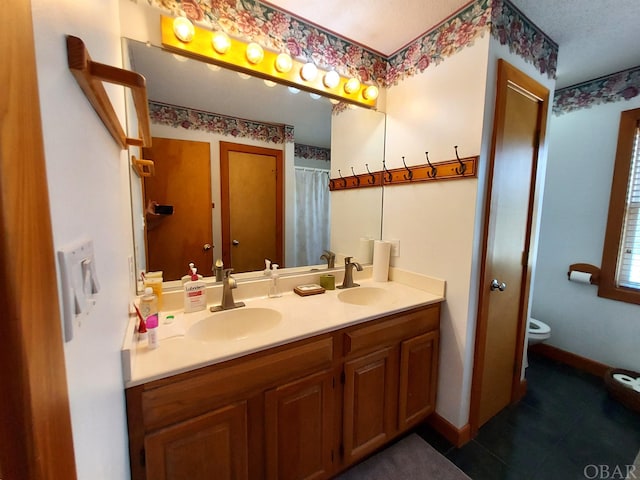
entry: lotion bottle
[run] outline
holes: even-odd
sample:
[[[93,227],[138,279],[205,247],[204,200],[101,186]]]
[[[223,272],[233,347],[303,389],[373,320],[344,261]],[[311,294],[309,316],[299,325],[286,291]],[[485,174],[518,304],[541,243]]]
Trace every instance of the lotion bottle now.
[[[280,292],[279,279],[279,275],[278,271],[279,265],[277,264],[272,264],[271,279],[268,296],[274,298],[281,297],[282,293]]]
[[[197,269],[194,267],[191,268],[191,279],[184,283],[184,312],[187,313],[194,312],[206,309],[206,284],[197,273]]]
[[[140,312],[145,323],[147,334],[149,349],[157,348],[158,344],[157,328],[158,326],[158,315],[157,298],[151,287],[146,287],[143,295],[140,300]]]

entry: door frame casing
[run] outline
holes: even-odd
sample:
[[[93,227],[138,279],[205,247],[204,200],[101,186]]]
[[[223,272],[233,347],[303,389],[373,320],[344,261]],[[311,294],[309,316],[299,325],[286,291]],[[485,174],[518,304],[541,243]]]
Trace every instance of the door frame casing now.
[[[284,240],[283,233],[285,224],[284,213],[284,172],[283,151],[279,150],[236,143],[219,141],[220,155],[220,173],[221,207],[222,257],[224,265],[231,265],[231,243],[230,198],[229,175],[229,151],[253,154],[274,156],[276,165],[276,247],[277,257],[271,260],[282,268],[284,267]]]
[[[531,255],[530,248],[532,240],[537,177],[539,155],[544,146],[549,100],[549,93],[548,89],[502,59],[498,59],[497,84],[491,145],[487,174],[487,187],[485,200],[481,252],[481,259],[474,355],[474,361],[471,392],[469,422],[472,439],[479,430],[480,404],[482,389],[482,376],[484,368],[485,344],[487,338],[489,301],[491,277],[487,267],[487,259],[492,196],[494,166],[497,153],[502,145],[506,112],[507,92],[510,84],[539,100],[539,112],[537,124],[537,141],[534,145],[534,153],[532,164],[524,250],[522,264],[522,279],[518,313],[518,322],[514,368],[511,392],[511,403],[519,400],[525,393],[526,385],[521,378],[528,309],[528,303],[531,280]]]

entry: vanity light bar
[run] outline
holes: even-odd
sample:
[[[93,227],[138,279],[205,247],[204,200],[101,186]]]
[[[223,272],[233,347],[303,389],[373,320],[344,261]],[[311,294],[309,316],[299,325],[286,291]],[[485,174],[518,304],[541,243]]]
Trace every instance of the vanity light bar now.
[[[372,85],[363,85],[355,78],[348,79],[339,75],[334,71],[327,71],[319,69],[312,64],[301,62],[287,55],[279,54],[264,49],[256,43],[249,43],[224,35],[229,41],[228,48],[216,48],[212,40],[220,34],[194,25],[193,35],[187,35],[188,41],[181,40],[176,33],[175,21],[184,23],[187,19],[183,17],[173,18],[162,14],[161,19],[162,46],[167,50],[209,63],[220,65],[239,72],[248,73],[266,80],[272,80],[313,93],[318,93],[331,98],[370,108],[375,108],[377,97],[377,87]],[[314,68],[307,66],[311,64],[318,71],[316,75],[307,75],[308,71]],[[286,57],[290,58],[291,66],[289,67]],[[183,32],[186,26],[181,25]]]

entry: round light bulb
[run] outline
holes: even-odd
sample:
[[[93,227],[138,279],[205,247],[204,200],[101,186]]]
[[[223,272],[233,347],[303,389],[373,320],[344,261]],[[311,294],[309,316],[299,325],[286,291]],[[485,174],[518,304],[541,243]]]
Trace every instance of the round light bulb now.
[[[177,61],[182,62],[186,62],[188,60],[187,57],[185,57],[181,55],[174,53],[173,56]]]
[[[288,73],[292,68],[293,64],[292,59],[290,55],[286,53],[281,53],[276,57],[275,64],[275,69],[281,73]]]
[[[186,43],[190,42],[193,38],[195,34],[195,30],[194,26],[188,18],[182,17],[176,17],[173,22],[173,30],[175,35],[181,42]]]
[[[312,99],[316,100],[321,98],[321,95],[315,93],[311,93],[309,94]]]
[[[211,64],[207,63],[206,65],[210,70],[215,72],[220,70],[221,68],[220,66],[213,64]]]
[[[373,100],[377,99],[379,92],[378,88],[374,85],[368,85],[363,92],[363,97],[368,100]]]
[[[347,94],[351,94],[356,92],[360,87],[360,82],[357,78],[353,77],[348,80],[344,86],[344,89]]]
[[[251,78],[251,75],[243,72],[237,72],[238,76],[243,79],[245,80]]]
[[[276,82],[269,80],[265,80],[267,79],[263,80],[263,81],[266,86],[271,88],[276,86]]]
[[[339,103],[340,103],[340,101],[336,99],[330,99],[330,101],[329,99],[330,103],[335,105]]]
[[[218,31],[213,33],[211,41],[213,47],[216,52],[220,54],[224,54],[230,49],[231,45],[231,40],[227,34],[220,31]]]
[[[325,74],[323,78],[323,82],[326,87],[331,89],[336,87],[338,86],[340,81],[340,77],[338,73],[334,70],[331,70]]]
[[[289,86],[288,89],[292,94],[297,94],[301,91],[298,88]]]
[[[312,62],[307,63],[301,68],[300,75],[302,79],[309,82],[313,81],[316,77],[318,73],[318,69]]]
[[[246,56],[248,61],[254,65],[259,63],[263,60],[264,56],[264,51],[262,47],[258,44],[254,42],[247,44],[246,51]]]

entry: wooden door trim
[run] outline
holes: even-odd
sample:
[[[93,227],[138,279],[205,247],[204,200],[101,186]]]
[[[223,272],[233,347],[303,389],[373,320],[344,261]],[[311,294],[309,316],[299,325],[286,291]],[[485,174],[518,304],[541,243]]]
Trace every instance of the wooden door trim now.
[[[476,435],[479,428],[480,403],[482,387],[482,374],[484,369],[485,345],[487,334],[487,320],[491,279],[488,274],[486,262],[488,247],[489,225],[491,212],[492,184],[496,152],[503,139],[503,130],[497,127],[503,124],[506,116],[506,99],[509,86],[538,99],[540,103],[537,129],[538,133],[538,142],[534,152],[525,238],[526,263],[522,270],[522,286],[518,316],[519,320],[516,339],[516,354],[511,393],[511,402],[517,401],[522,395],[521,384],[522,359],[524,352],[524,344],[527,321],[527,311],[530,283],[530,272],[531,268],[530,251],[533,222],[533,212],[535,203],[538,156],[544,145],[549,97],[549,90],[502,59],[498,59],[497,88],[494,110],[494,122],[487,174],[487,193],[485,198],[481,253],[481,261],[477,317],[469,421],[472,438]]]
[[[0,301],[6,313],[0,324],[0,363],[2,367],[0,405],[4,419],[0,424],[0,478],[20,480],[53,478],[76,479],[76,473],[58,296],[54,249],[42,131],[31,8],[30,0],[7,3],[4,14],[12,19],[0,32],[0,41],[3,46],[4,60],[0,66],[0,75],[12,86],[0,94],[2,116],[0,134],[0,222],[3,233],[0,237],[0,269],[4,281],[0,282]]]
[[[224,265],[231,265],[231,239],[229,171],[229,152],[235,152],[274,156],[276,160],[276,239],[277,259],[270,259],[282,268],[284,267],[284,244],[283,240],[284,222],[284,214],[283,210],[284,202],[284,179],[283,151],[274,149],[220,141],[220,173],[221,205],[222,257]]]

